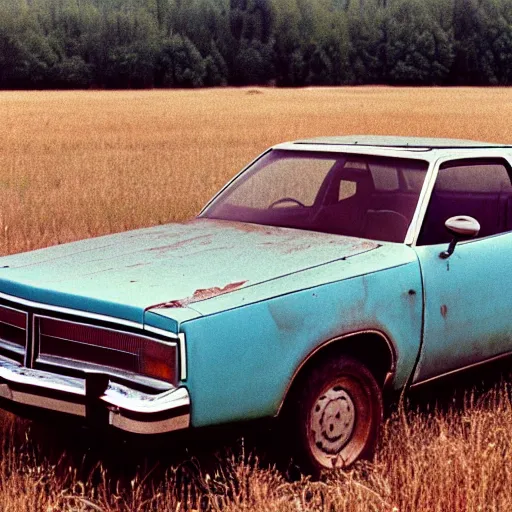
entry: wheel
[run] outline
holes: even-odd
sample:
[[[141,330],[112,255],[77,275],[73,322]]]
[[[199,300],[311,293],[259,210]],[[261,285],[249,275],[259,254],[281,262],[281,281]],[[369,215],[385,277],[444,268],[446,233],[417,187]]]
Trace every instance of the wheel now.
[[[372,457],[378,438],[383,412],[382,394],[379,386],[370,371],[361,363],[355,359],[347,356],[342,356],[313,368],[305,380],[301,380],[291,404],[286,422],[286,434],[294,439],[292,450],[295,454],[295,459],[302,471],[316,475],[325,469],[346,468],[359,459]]]

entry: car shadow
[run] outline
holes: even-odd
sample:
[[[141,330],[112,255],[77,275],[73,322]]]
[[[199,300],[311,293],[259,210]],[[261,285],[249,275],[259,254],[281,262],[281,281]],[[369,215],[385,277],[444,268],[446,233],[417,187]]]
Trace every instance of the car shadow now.
[[[275,440],[273,422],[261,421],[239,425],[207,428],[173,433],[168,435],[144,436],[126,434],[112,429],[92,429],[72,423],[62,423],[58,425],[25,420],[25,444],[28,444],[37,464],[44,462],[55,467],[57,475],[65,477],[70,467],[74,468],[78,479],[96,486],[109,482],[110,490],[129,489],[133,481],[143,481],[146,486],[155,488],[172,477],[178,487],[185,489],[192,484],[196,488],[200,487],[206,475],[213,475],[221,468],[225,467],[227,460],[238,462],[250,460],[262,468],[275,466]]]

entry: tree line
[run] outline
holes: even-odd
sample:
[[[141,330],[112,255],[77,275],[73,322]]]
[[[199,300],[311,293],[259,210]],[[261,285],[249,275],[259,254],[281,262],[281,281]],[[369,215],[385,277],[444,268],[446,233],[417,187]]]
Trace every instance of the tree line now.
[[[0,0],[0,88],[122,88],[189,87],[256,84],[284,86],[363,84],[436,85],[507,85],[512,83],[512,0]]]

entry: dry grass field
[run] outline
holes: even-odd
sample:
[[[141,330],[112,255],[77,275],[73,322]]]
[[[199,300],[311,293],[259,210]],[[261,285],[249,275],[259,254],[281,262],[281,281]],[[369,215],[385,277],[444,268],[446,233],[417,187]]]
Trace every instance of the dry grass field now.
[[[401,89],[364,88],[287,90],[271,89],[232,89],[193,91],[86,92],[2,92],[0,96],[0,253],[11,253],[101,234],[183,219],[194,215],[211,195],[242,166],[268,146],[282,141],[317,135],[363,133],[461,137],[512,143],[512,92],[507,89]]]
[[[208,198],[245,163],[272,143],[317,135],[363,133],[438,136],[512,143],[512,91],[508,89],[413,89],[367,87],[359,88],[285,90],[271,89],[230,89],[197,91],[65,92],[0,92],[0,254],[8,254],[97,235],[183,219],[195,215]],[[287,480],[283,474],[239,447],[232,456],[223,454],[219,465],[205,469],[197,462],[193,478],[183,478],[183,463],[168,469],[164,477],[150,478],[142,466],[124,480],[100,455],[87,455],[83,467],[72,457],[58,455],[60,450],[80,450],[51,436],[33,436],[26,423],[5,415],[2,425],[3,452],[0,461],[0,511],[115,511],[185,510],[194,507],[213,510],[302,511],[308,510],[441,511],[512,510],[512,407],[506,383],[466,400],[466,405],[422,412],[400,411],[387,421],[375,461],[318,482]]]

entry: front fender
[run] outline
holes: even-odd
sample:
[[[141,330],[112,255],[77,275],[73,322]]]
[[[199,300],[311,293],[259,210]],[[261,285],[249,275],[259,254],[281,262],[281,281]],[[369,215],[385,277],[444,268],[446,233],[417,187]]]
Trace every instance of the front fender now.
[[[182,325],[187,341],[188,377],[187,386],[191,395],[192,409],[191,425],[200,426],[275,415],[295,373],[307,356],[326,341],[350,333],[366,330],[376,330],[385,334],[394,344],[396,355],[396,371],[392,385],[396,390],[403,386],[412,372],[420,346],[422,318],[422,299],[420,274],[417,260],[396,267],[299,291],[196,319]]]

